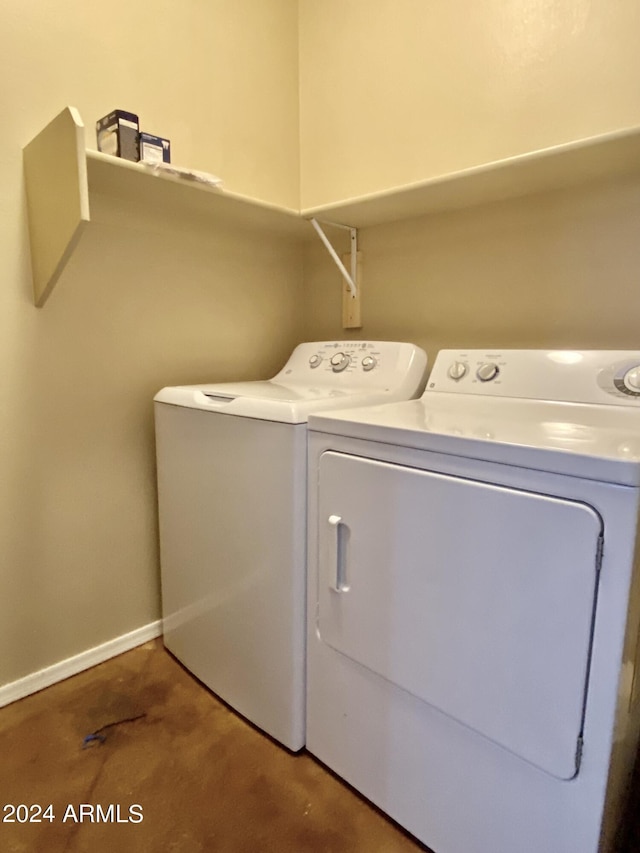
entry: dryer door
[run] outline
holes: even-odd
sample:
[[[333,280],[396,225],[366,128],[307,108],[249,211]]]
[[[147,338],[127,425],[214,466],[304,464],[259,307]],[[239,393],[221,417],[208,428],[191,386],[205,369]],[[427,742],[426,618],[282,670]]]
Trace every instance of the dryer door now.
[[[600,516],[587,504],[327,451],[320,459],[318,631],[323,643],[559,779],[570,779],[577,773],[577,746],[581,733],[588,674],[602,529]]]

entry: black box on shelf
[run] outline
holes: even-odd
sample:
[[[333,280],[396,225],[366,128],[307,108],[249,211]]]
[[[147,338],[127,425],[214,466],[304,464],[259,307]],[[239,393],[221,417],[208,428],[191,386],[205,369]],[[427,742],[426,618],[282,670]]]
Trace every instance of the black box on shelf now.
[[[114,110],[96,122],[96,127],[98,150],[102,152],[136,162],[140,160],[139,141],[139,121],[137,115],[123,110]]]
[[[170,163],[170,140],[150,134],[142,131],[139,135],[140,160],[151,163]]]

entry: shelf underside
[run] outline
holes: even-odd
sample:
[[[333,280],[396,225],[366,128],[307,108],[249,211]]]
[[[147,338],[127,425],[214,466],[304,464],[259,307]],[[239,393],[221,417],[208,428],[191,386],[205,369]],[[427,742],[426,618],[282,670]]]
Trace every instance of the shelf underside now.
[[[302,215],[349,225],[353,227],[364,227],[514,198],[618,177],[628,174],[640,174],[640,127],[627,130],[522,155],[359,198],[349,199],[303,210]]]
[[[117,198],[120,205],[125,208],[130,204],[147,206],[149,210],[162,211],[170,218],[178,218],[186,214],[209,217],[213,222],[219,220],[229,224],[270,231],[276,234],[302,235],[308,229],[297,212],[251,199],[197,182],[167,174],[156,172],[142,164],[130,162],[89,150],[86,154],[89,192],[89,197],[95,194]]]

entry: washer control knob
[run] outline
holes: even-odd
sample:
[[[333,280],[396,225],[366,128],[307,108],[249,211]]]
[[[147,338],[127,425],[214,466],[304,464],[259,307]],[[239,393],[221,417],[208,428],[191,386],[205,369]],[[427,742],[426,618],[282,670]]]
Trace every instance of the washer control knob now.
[[[309,359],[309,364],[311,368],[317,368],[321,364],[322,360],[322,356],[319,354],[313,354]]]
[[[350,357],[346,353],[342,352],[338,352],[333,355],[331,359],[331,364],[333,372],[337,372],[336,373],[344,371],[350,363]]]
[[[362,360],[361,364],[364,371],[369,371],[373,370],[376,366],[377,362],[376,358],[370,355],[366,355]]]
[[[640,365],[630,369],[624,374],[623,381],[627,389],[632,393],[640,394]]]
[[[466,363],[458,361],[454,361],[450,366],[448,370],[448,377],[454,380],[458,381],[466,375],[468,368]]]
[[[478,379],[483,382],[487,382],[492,380],[499,374],[499,369],[497,364],[491,362],[487,362],[480,365],[476,373]]]

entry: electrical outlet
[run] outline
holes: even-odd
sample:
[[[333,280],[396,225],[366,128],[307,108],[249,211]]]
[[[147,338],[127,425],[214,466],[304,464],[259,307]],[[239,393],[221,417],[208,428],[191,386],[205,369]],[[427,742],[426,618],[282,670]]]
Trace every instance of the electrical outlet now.
[[[362,251],[356,252],[356,276],[355,281],[357,294],[354,298],[347,282],[343,281],[342,300],[342,326],[346,329],[356,329],[362,327],[361,314],[362,280]],[[344,264],[348,271],[351,267],[351,253],[346,253],[342,258]]]

